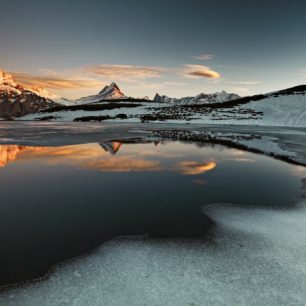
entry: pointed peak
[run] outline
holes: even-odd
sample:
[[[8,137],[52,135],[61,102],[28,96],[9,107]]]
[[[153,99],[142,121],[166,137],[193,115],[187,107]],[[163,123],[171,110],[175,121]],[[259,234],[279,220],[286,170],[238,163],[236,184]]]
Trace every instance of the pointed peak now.
[[[160,97],[159,93],[156,93],[153,99],[153,101],[155,101],[160,102],[161,100],[161,95]]]
[[[120,91],[119,87],[118,86],[115,82],[113,82],[109,85],[104,86],[102,90],[101,89],[100,93],[103,93],[108,90],[113,90],[115,89]]]
[[[123,93],[115,82],[113,82],[109,85],[107,85],[98,93],[98,97],[99,96],[104,99],[113,99],[120,98],[125,96],[124,93]]]
[[[118,85],[114,82],[112,82],[109,86],[109,87],[114,88],[115,88],[119,89]]]

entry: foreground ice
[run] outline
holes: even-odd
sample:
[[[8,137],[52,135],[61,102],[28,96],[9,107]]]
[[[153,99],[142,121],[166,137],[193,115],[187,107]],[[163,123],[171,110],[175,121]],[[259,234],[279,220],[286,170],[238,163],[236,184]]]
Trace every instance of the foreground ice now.
[[[306,202],[293,208],[280,210],[271,208],[237,207],[229,205],[215,205],[203,208],[203,212],[215,221],[215,225],[207,238],[188,240],[158,240],[147,238],[118,238],[105,244],[91,254],[58,266],[46,280],[5,292],[0,297],[0,305],[173,305],[306,305]]]

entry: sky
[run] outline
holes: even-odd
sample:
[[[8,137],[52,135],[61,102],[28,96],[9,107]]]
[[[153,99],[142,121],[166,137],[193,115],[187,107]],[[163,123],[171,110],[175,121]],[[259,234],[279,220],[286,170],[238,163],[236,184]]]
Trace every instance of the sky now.
[[[109,1],[99,0],[55,0],[51,1],[33,0],[11,0],[1,2],[0,35],[0,68],[12,73],[17,80],[26,86],[42,86],[52,92],[67,98],[76,98],[96,93],[112,81],[116,82],[126,95],[137,97],[148,96],[152,98],[156,92],[173,97],[193,96],[202,92],[209,93],[224,90],[242,95],[248,95],[267,92],[306,83],[306,1],[271,0],[257,1],[236,0],[230,1],[162,0],[124,0]]]

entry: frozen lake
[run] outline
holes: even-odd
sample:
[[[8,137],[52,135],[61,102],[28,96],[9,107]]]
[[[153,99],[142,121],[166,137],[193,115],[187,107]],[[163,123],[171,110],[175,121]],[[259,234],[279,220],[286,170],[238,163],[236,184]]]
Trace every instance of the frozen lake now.
[[[76,126],[44,125],[40,134],[32,124],[21,124],[15,127],[2,123],[0,129],[2,140],[0,147],[0,189],[2,197],[0,208],[0,234],[3,247],[0,255],[1,269],[0,280],[2,285],[44,276],[52,268],[48,277],[37,282],[4,291],[0,294],[0,305],[125,305],[208,305],[249,304],[304,305],[306,280],[306,234],[304,201],[306,169],[300,164],[304,157],[299,153],[303,144],[293,146],[292,142],[304,136],[304,130],[287,130],[277,139],[277,131],[264,131],[254,128],[254,132],[275,139],[280,148],[294,158],[287,162],[243,149],[205,142],[185,141],[173,141],[145,135],[147,131],[128,126],[133,135],[127,139],[122,126],[81,125],[79,131]]]

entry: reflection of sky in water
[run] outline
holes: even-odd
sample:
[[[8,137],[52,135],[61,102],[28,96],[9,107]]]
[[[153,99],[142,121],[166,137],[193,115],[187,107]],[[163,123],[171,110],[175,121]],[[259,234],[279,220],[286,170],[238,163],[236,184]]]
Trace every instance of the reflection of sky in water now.
[[[227,202],[232,198],[239,199],[238,193],[247,203],[252,202],[252,196],[258,197],[257,192],[264,192],[268,201],[274,199],[274,203],[287,201],[298,196],[298,179],[306,176],[305,168],[300,166],[293,166],[270,158],[220,146],[216,147],[208,146],[200,148],[194,145],[175,142],[163,144],[154,143],[130,144],[123,144],[119,142],[106,142],[100,144],[96,143],[55,147],[36,147],[12,145],[0,145],[0,164],[2,168],[0,174],[0,181],[7,180],[8,190],[14,186],[10,186],[10,178],[16,176],[12,182],[22,176],[28,176],[28,181],[35,180],[35,172],[47,171],[46,176],[53,176],[56,170],[57,184],[67,185],[67,181],[61,181],[61,175],[76,171],[80,176],[79,170],[90,171],[86,176],[92,171],[95,180],[97,172],[109,173],[113,172],[118,173],[118,181],[125,178],[119,173],[132,172],[149,173],[156,172],[150,177],[164,176],[167,172],[171,177],[177,188],[183,188],[189,193],[189,183],[207,187],[200,189],[213,202],[220,200]],[[159,179],[153,186],[158,189],[163,180]],[[146,185],[146,181],[141,180],[137,183],[140,189],[142,185]],[[107,180],[107,176],[101,174],[103,181]],[[196,196],[198,190],[193,190],[192,196]],[[215,196],[222,191],[223,196]],[[243,193],[249,193],[243,198]],[[48,174],[48,169],[53,168]],[[183,179],[185,185],[181,185]]]
[[[162,144],[122,144],[117,143],[89,144],[55,147],[0,146],[0,190],[1,194],[0,215],[0,237],[3,247],[0,257],[1,272],[0,284],[33,277],[43,274],[51,264],[86,251],[112,237],[118,235],[146,233],[159,236],[187,235],[202,234],[209,223],[201,211],[202,206],[209,203],[230,203],[260,205],[289,205],[301,195],[301,179],[306,177],[305,168],[291,165],[263,156],[218,146],[198,147],[192,144],[173,142]]]

